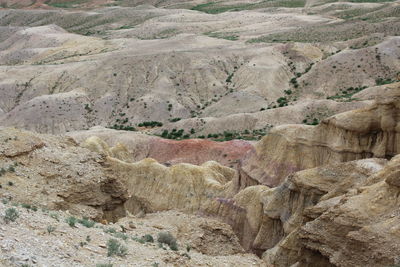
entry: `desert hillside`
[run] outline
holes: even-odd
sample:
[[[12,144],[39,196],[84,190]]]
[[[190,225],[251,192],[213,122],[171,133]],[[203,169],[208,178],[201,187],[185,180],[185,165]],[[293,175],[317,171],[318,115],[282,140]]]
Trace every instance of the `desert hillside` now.
[[[13,267],[80,266],[84,267],[173,266],[226,266],[295,267],[400,266],[400,215],[398,211],[400,188],[400,2],[380,0],[327,1],[323,0],[187,0],[0,0],[0,266]]]

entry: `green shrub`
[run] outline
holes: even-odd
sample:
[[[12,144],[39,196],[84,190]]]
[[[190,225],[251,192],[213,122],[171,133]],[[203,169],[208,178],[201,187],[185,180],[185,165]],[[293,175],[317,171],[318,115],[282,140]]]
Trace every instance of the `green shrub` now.
[[[8,169],[9,172],[15,172],[15,170],[14,166],[9,166]]]
[[[140,238],[136,236],[132,237],[132,240],[136,241],[142,244],[144,244],[146,241],[142,238]]]
[[[30,204],[26,204],[24,203],[20,205],[22,206],[21,207],[25,208],[26,209],[31,209],[31,205]]]
[[[393,80],[389,78],[390,79],[377,78],[375,81],[377,86],[382,85],[389,84],[394,82]]]
[[[168,121],[172,122],[176,122],[181,120],[181,118],[173,118]]]
[[[234,73],[232,73],[227,77],[226,81],[227,83],[231,83],[232,81],[232,80]]]
[[[127,255],[127,248],[121,244],[118,240],[114,239],[109,239],[107,243],[108,254],[106,255],[109,257],[114,256],[114,255],[122,257]]]
[[[75,225],[77,221],[77,219],[75,217],[71,216],[66,219],[66,223],[71,227],[75,227]]]
[[[164,125],[163,124],[162,122],[154,121],[147,121],[145,122],[139,123],[138,126],[141,127],[158,127],[156,126],[160,127]]]
[[[88,228],[90,228],[94,226],[95,224],[95,222],[87,218],[83,218],[83,219],[78,220],[78,224],[79,223]]]
[[[171,250],[178,250],[177,241],[175,237],[172,234],[168,232],[161,232],[158,234],[158,238],[157,241],[161,244],[165,244],[169,246]]]
[[[5,211],[4,220],[6,223],[11,222],[17,221],[16,220],[19,216],[19,215],[18,211],[14,208],[9,208]]]
[[[173,243],[169,245],[170,249],[174,251],[177,251],[178,250],[178,246],[177,243]]]
[[[115,228],[109,227],[111,228],[104,229],[104,231],[105,233],[114,234],[117,232]]]
[[[56,227],[51,225],[47,226],[47,231],[49,234],[55,231],[56,229]]]
[[[112,235],[117,238],[119,238],[125,240],[129,239],[127,238],[129,237],[125,234],[120,232],[118,232]]]
[[[100,264],[96,264],[96,267],[113,267],[113,264],[109,263],[104,263]]]
[[[149,234],[145,234],[147,235],[142,236],[142,239],[146,242],[152,242],[150,243],[154,242],[154,238]]]

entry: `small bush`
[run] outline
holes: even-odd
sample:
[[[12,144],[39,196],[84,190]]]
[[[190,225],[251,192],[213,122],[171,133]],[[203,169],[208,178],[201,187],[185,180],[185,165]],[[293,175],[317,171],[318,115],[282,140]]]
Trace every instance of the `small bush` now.
[[[15,170],[14,166],[9,166],[8,171],[11,172],[15,172]]]
[[[70,227],[74,227],[77,225],[75,225],[77,221],[77,219],[75,217],[71,216],[67,218],[66,221]]]
[[[109,257],[114,256],[114,255],[122,257],[126,255],[127,255],[127,248],[121,244],[118,240],[114,239],[109,239],[107,243],[108,254],[106,255]]]
[[[83,218],[83,219],[78,220],[78,224],[79,223],[88,228],[90,228],[94,226],[95,224],[95,222],[87,218]]]
[[[139,236],[136,236],[132,237],[132,240],[136,241],[142,244],[144,244],[146,241],[142,238],[137,237]]]
[[[26,209],[31,209],[31,205],[30,204],[26,204],[24,203],[20,205],[22,206],[21,207],[25,208]]]
[[[47,231],[49,234],[55,231],[56,229],[56,227],[51,225],[47,226]]]
[[[104,263],[100,264],[96,264],[96,267],[113,267],[113,264],[109,263]]]
[[[141,127],[160,127],[164,125],[160,122],[156,121],[147,121],[145,122],[139,123],[138,126]]]
[[[6,223],[11,222],[17,221],[16,220],[19,216],[18,211],[14,208],[8,208],[5,212],[4,219]]]
[[[108,229],[104,229],[104,231],[105,233],[114,234],[117,232],[115,228],[106,228]]]
[[[150,243],[154,242],[154,238],[149,234],[147,234],[143,236],[142,239],[146,242],[152,242]]]
[[[171,122],[176,122],[181,120],[181,118],[174,118],[169,120]]]
[[[113,235],[113,236],[117,238],[124,239],[122,240],[127,240],[128,238],[129,237],[125,234],[120,232],[118,232]]]
[[[169,246],[171,250],[178,250],[178,248],[177,244],[176,239],[173,235],[168,232],[160,232],[158,235],[158,237],[157,241],[162,244],[165,244]]]

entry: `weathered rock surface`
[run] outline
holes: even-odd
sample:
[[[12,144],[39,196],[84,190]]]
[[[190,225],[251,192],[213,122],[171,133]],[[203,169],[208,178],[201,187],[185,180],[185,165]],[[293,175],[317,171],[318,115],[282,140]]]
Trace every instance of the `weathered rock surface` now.
[[[306,215],[311,213],[311,216],[320,215],[319,217],[303,226],[299,233],[300,240],[305,248],[318,253],[329,259],[332,264],[336,266],[392,266],[400,263],[399,255],[400,251],[400,233],[399,228],[400,216],[398,207],[400,191],[399,182],[400,156],[395,156],[384,169],[371,178],[371,182],[367,181],[364,187],[359,187],[357,194],[348,194],[336,205],[324,212],[311,208],[305,211]]]
[[[366,108],[338,114],[324,120],[317,126],[295,125],[287,125],[276,127],[255,146],[255,150],[250,153],[243,161],[240,168],[241,176],[244,180],[243,184],[262,184],[270,186],[277,186],[290,173],[331,163],[343,162],[365,158],[376,157],[389,159],[400,152],[400,83],[395,86],[391,86],[382,97],[377,98],[374,104]]]
[[[165,165],[171,165],[179,163],[187,163],[200,165],[208,161],[215,161],[225,166],[236,167],[239,162],[249,150],[253,149],[252,143],[244,140],[235,140],[222,142],[218,142],[202,139],[195,139],[176,141],[134,132],[113,130],[100,127],[95,127],[87,131],[71,132],[67,135],[73,137],[77,142],[90,147],[90,138],[94,136],[99,138],[109,146],[111,147],[123,145],[128,150],[129,158],[124,159],[129,162],[139,161],[145,158],[152,158]],[[101,140],[94,141],[101,143]],[[102,150],[93,148],[97,151]]]
[[[125,215],[122,205],[128,197],[126,191],[115,177],[107,175],[102,166],[105,161],[105,157],[80,147],[72,139],[45,135],[41,135],[9,128],[0,128],[0,169],[5,170],[1,173],[0,182],[1,186],[0,191],[1,197],[20,202],[25,202],[52,209],[63,209],[79,214],[85,214],[89,217],[100,219],[105,217],[111,220]]]

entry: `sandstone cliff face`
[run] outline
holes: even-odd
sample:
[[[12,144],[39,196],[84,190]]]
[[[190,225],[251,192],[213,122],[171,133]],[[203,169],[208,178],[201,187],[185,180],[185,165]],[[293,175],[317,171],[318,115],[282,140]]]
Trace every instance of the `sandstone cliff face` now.
[[[370,179],[377,182],[358,189],[359,193],[345,196],[338,204],[324,212],[311,208],[304,213],[313,216],[319,215],[319,217],[303,226],[299,233],[301,242],[305,248],[319,253],[330,260],[333,265],[338,266],[387,266],[398,265],[400,261],[399,255],[400,251],[400,232],[399,228],[400,216],[398,207],[400,191],[399,184],[400,157],[396,155],[385,168]]]
[[[242,184],[262,184],[270,186],[278,186],[288,174],[301,170],[315,167],[331,163],[343,162],[371,157],[390,158],[400,152],[400,82],[396,86],[392,85],[382,98],[378,97],[374,104],[366,108],[338,114],[323,121],[318,126],[288,125],[276,127],[256,145],[256,149],[248,154],[241,164],[240,171],[243,180]]]

